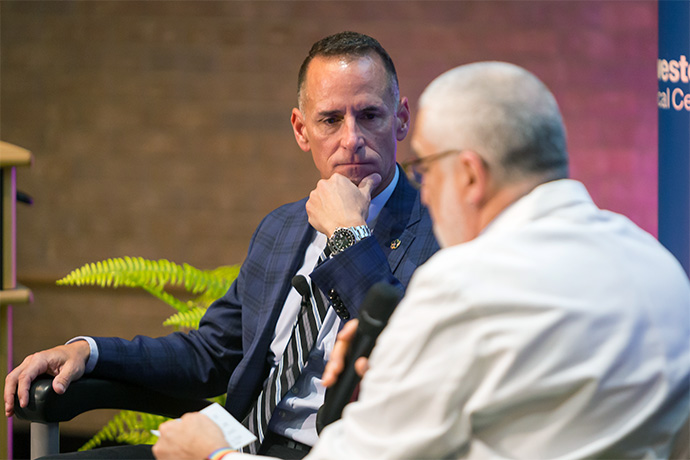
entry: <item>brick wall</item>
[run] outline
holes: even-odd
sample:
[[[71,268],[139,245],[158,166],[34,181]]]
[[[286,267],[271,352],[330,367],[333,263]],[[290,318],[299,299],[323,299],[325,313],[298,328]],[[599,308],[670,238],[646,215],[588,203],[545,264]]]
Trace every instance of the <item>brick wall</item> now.
[[[368,1],[364,2],[274,1],[1,1],[1,84],[0,139],[31,149],[36,159],[32,168],[19,172],[19,187],[35,197],[35,206],[19,209],[18,278],[36,291],[34,305],[16,308],[15,359],[80,333],[130,336],[166,332],[158,325],[168,310],[136,293],[51,287],[54,280],[81,264],[114,256],[135,255],[185,262],[204,268],[243,261],[251,233],[263,215],[280,204],[306,196],[318,178],[309,156],[296,147],[289,122],[299,65],[314,40],[346,28],[372,34],[388,49],[398,68],[402,93],[409,97],[414,112],[417,98],[430,79],[456,65],[479,60],[507,60],[531,69],[552,88],[561,105],[568,128],[573,176],[585,182],[599,206],[625,213],[651,233],[656,233],[656,1],[583,1]],[[400,158],[409,155],[409,139],[400,145]]]

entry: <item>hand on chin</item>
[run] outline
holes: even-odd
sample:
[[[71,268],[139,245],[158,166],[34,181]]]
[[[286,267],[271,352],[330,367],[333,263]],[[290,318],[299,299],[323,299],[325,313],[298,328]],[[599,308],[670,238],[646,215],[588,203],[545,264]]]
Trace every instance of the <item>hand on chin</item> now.
[[[366,177],[374,173],[379,172],[373,165],[364,163],[357,164],[348,164],[340,165],[335,168],[334,172],[342,175],[346,177],[353,183],[357,185]]]

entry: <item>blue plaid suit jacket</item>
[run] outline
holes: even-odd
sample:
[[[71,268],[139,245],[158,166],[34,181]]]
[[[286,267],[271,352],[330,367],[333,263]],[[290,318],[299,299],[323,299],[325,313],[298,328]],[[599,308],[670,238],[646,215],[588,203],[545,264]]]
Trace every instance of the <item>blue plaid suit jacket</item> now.
[[[226,294],[211,305],[201,322],[198,330],[155,338],[137,336],[132,341],[116,338],[94,338],[99,348],[99,359],[92,375],[128,381],[179,395],[207,397],[227,392],[226,408],[238,419],[242,419],[257,396],[273,362],[269,349],[278,317],[291,286],[290,281],[303,262],[306,249],[312,240],[314,229],[309,225],[305,207],[306,199],[282,206],[265,217],[253,235],[248,252],[237,279]],[[354,318],[367,290],[378,281],[386,280],[404,290],[414,270],[438,250],[427,209],[421,205],[418,191],[411,187],[404,174],[400,174],[400,179],[392,195],[380,213],[373,231],[373,235],[321,264],[310,275],[324,294],[334,289]]]

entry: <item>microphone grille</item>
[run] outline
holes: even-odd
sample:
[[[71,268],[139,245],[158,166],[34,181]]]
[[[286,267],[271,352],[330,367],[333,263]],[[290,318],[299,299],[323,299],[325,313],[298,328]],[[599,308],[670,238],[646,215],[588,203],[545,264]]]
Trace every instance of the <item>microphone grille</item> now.
[[[301,275],[297,275],[293,277],[291,282],[293,287],[303,296],[308,296],[311,294],[309,284],[305,276]]]
[[[360,318],[370,322],[378,323],[382,327],[387,323],[393,311],[399,302],[402,296],[398,290],[388,283],[384,282],[380,282],[373,285],[368,292],[363,302],[360,314]]]

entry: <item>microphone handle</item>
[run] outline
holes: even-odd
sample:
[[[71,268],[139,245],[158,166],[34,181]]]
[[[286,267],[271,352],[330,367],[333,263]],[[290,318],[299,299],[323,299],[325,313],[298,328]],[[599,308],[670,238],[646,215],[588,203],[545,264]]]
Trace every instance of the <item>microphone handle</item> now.
[[[360,357],[368,357],[372,350],[376,341],[376,337],[367,336],[363,337],[357,332],[351,343],[354,348],[350,349],[347,354],[344,363],[344,369],[337,382],[331,387],[327,388],[324,399],[324,403],[317,415],[317,427],[319,431],[324,427],[340,418],[345,405],[350,401],[357,385],[361,379],[354,369],[354,362]]]
[[[400,300],[401,294],[392,286],[385,282],[380,282],[373,285],[369,290],[362,304],[359,316],[359,325],[344,359],[344,368],[336,383],[325,391],[324,402],[317,414],[316,427],[318,432],[327,425],[339,419],[345,406],[349,403],[355,388],[361,379],[357,374],[354,368],[354,363],[359,357],[369,357],[379,335],[384,328],[390,316]]]

